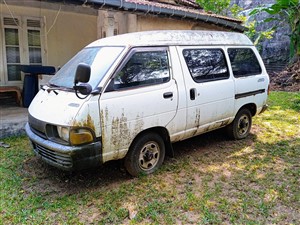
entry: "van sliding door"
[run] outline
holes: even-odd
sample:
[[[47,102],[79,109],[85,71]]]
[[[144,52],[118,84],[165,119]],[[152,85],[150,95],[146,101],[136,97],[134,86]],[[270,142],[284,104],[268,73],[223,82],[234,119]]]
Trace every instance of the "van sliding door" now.
[[[234,107],[234,85],[233,81],[230,77],[228,66],[226,60],[224,49],[220,47],[178,47],[178,54],[181,59],[187,93],[187,114],[186,137],[192,136],[227,125],[232,118]]]

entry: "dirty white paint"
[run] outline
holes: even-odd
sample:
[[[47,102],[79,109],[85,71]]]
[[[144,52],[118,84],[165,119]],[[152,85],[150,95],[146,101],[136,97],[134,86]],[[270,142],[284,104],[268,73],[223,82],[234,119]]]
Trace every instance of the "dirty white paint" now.
[[[128,34],[102,39],[92,43],[88,47],[109,45],[124,46],[124,50],[98,85],[103,89],[100,95],[92,95],[84,100],[78,99],[73,92],[57,91],[58,94],[41,90],[35,98],[29,109],[29,113],[36,119],[53,124],[67,126],[82,126],[91,128],[95,133],[97,138],[102,138],[102,161],[105,162],[110,160],[124,158],[134,138],[145,130],[158,127],[166,129],[170,137],[171,142],[182,140],[196,135],[228,125],[234,118],[239,109],[246,104],[255,104],[258,114],[266,102],[269,79],[261,59],[252,43],[245,35],[237,33],[202,31],[154,31]],[[170,80],[164,83],[120,90],[108,90],[110,81],[122,64],[122,61],[133,46],[137,47],[154,46],[165,46],[168,52],[170,68]],[[228,79],[211,82],[196,83],[191,77],[183,56],[182,51],[188,48],[218,48],[224,52],[230,75]],[[238,46],[245,47],[253,49],[262,68],[262,74],[237,79],[233,77],[227,52],[227,48]],[[237,99],[234,96],[238,93],[245,93],[264,88],[264,93]],[[190,89],[195,89],[195,100],[190,99]],[[164,98],[164,93],[172,93],[172,98]],[[97,67],[97,62],[92,65]]]
[[[100,136],[101,134],[98,105],[98,97],[93,97],[83,100],[77,98],[73,92],[69,92],[57,90],[48,92],[48,87],[44,86],[38,93],[33,100],[28,110],[29,114],[38,120],[46,122],[50,124],[64,126],[68,127],[75,126],[81,126],[90,128],[94,131],[96,136]]]
[[[105,161],[112,159],[124,157],[132,141],[141,131],[155,127],[165,127],[172,120],[176,113],[177,107],[177,87],[174,79],[170,81],[170,82],[158,85],[149,86],[120,91],[110,92],[101,94],[100,106],[102,123],[102,134],[105,136],[102,138],[103,144],[103,157]],[[173,98],[164,99],[163,94],[167,92],[173,92]]]
[[[52,124],[58,124],[64,126],[68,126],[72,118],[74,118],[78,112],[83,101],[77,98],[73,92],[60,91],[56,91],[56,93],[52,91],[48,93],[47,88],[44,90],[40,90],[31,103],[28,110],[30,115],[41,121],[48,121]],[[77,107],[72,106],[77,104]]]
[[[250,46],[253,45],[249,38],[243,34],[239,33],[230,32],[214,31],[197,31],[187,30],[185,31],[173,30],[171,31],[149,31],[133,33],[125,34],[120,35],[107,38],[100,39],[88,45],[89,47],[96,46],[118,46],[122,45],[139,46],[155,46],[164,45],[168,46],[173,45],[196,45],[200,46],[219,45],[246,45]]]

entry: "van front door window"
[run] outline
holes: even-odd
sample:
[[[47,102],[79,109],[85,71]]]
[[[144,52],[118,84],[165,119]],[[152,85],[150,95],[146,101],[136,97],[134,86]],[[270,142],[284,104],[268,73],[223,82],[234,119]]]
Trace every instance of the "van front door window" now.
[[[125,65],[117,74],[114,80],[114,89],[126,88],[130,87],[143,86],[147,85],[163,83],[169,81],[170,77],[168,58],[167,50],[161,51],[151,51],[135,52],[130,58]]]

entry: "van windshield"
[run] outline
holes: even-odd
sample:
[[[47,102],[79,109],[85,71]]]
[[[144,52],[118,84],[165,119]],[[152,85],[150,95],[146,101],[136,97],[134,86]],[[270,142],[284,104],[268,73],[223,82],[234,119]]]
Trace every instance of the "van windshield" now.
[[[88,48],[84,48],[79,52],[69,61],[53,76],[49,82],[49,84],[55,86],[60,87],[73,88],[74,83],[74,79],[76,70],[79,63],[84,63],[90,65],[91,69],[91,76],[89,82],[88,82],[92,87],[94,89],[104,77],[106,73],[118,57],[122,51],[123,51],[124,47],[92,47]]]

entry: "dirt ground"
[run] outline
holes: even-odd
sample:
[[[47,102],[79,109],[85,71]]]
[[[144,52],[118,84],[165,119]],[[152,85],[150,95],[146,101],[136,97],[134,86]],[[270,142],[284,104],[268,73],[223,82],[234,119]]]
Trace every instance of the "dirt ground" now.
[[[110,185],[117,185],[120,183],[127,182],[130,177],[125,170],[121,161],[115,161],[107,163],[99,168],[93,170],[69,173],[63,172],[44,163],[39,158],[33,157],[24,163],[23,173],[29,177],[35,177],[44,181],[34,186],[25,183],[24,189],[28,194],[32,191],[37,191],[41,193],[46,192],[51,195],[61,195],[77,193],[87,188],[99,187],[100,184],[105,186]],[[300,92],[300,59],[296,64],[279,73],[270,74],[270,83],[271,91],[279,91]],[[253,127],[253,132],[257,133],[257,127]],[[209,148],[215,148],[214,144],[210,144]],[[207,134],[203,136],[206,137]]]
[[[93,170],[82,171],[69,173],[61,171],[46,164],[36,157],[31,157],[23,163],[21,173],[25,177],[22,188],[24,192],[24,197],[28,196],[33,192],[38,193],[43,196],[47,196],[54,198],[77,194],[83,192],[92,192],[101,189],[112,190],[122,184],[129,184],[135,181],[128,174],[124,168],[122,161],[116,161],[110,162]],[[200,137],[181,142],[174,144],[174,149],[176,153],[175,158],[167,158],[165,163],[171,163],[182,158],[193,158],[198,154],[220,155],[220,149],[227,155],[227,149],[232,149],[236,142],[229,141],[223,136],[221,130],[216,132],[205,134]],[[300,59],[296,66],[290,71],[289,67],[281,73],[270,75],[271,80],[270,84],[272,91],[279,91],[300,92],[300,79],[298,79],[300,72]],[[254,125],[252,128],[252,133],[249,138],[240,142],[243,145],[250,146],[255,144],[256,135],[260,132],[259,127]],[[79,216],[82,221],[89,221],[92,223],[93,217],[83,211]],[[200,185],[202,181],[200,178],[193,181]],[[230,176],[230,171],[224,171],[224,174]],[[39,182],[30,182],[32,177]],[[93,211],[93,204],[87,206]],[[295,68],[298,68],[298,75],[294,72]],[[166,177],[165,179],[173,180],[173,177]],[[94,214],[98,216],[96,208]],[[187,176],[183,172],[182,177]]]
[[[270,83],[271,91],[282,91],[295,92],[299,92],[300,90],[300,60],[298,60],[298,61],[290,66],[289,65],[286,69],[279,73],[270,73]]]

